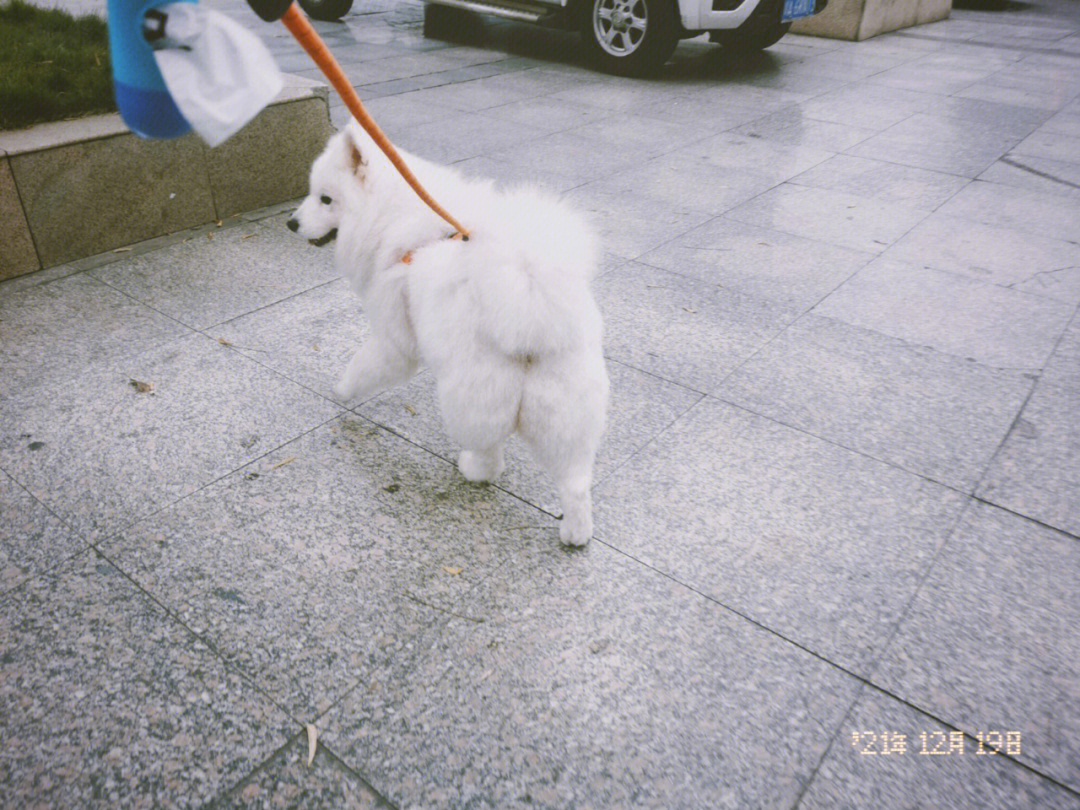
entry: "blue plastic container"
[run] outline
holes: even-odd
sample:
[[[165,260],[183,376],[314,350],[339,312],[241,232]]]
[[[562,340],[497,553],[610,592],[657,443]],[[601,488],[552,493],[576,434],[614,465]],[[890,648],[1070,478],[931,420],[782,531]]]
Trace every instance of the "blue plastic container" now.
[[[168,91],[154,58],[152,49],[143,37],[142,28],[144,14],[149,9],[175,0],[108,0],[107,12],[115,97],[119,111],[126,125],[136,134],[145,138],[175,138],[190,130],[190,126],[180,112]],[[195,2],[198,0],[179,0],[185,2]]]

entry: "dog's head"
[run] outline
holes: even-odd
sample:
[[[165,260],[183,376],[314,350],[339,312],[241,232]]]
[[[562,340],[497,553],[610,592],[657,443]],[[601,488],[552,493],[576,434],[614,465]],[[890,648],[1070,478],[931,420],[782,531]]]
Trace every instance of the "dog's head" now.
[[[346,210],[362,216],[365,202],[370,196],[367,189],[369,160],[375,147],[374,142],[354,124],[350,123],[345,129],[331,137],[324,151],[313,163],[310,174],[308,195],[286,224],[289,229],[308,239],[311,244],[321,247],[335,239],[342,216]]]

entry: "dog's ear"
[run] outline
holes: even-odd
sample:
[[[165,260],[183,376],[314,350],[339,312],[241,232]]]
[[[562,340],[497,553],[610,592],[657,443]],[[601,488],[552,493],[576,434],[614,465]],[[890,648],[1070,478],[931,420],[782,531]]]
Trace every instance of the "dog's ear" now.
[[[362,168],[366,166],[367,162],[364,158],[354,135],[349,128],[345,129],[346,134],[345,143],[348,166],[354,174],[360,175]]]

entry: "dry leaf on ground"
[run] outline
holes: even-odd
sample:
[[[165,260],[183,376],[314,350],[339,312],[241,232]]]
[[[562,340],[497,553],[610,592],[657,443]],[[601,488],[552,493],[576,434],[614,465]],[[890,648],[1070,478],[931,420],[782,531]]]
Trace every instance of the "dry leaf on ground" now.
[[[139,393],[154,393],[154,385],[155,384],[137,380],[133,378],[129,380],[129,384]]]

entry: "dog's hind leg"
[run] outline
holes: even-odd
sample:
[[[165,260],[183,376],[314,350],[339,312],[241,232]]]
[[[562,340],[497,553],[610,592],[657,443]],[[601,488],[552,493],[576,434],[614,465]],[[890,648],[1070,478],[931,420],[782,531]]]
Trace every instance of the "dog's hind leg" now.
[[[345,400],[357,397],[365,399],[406,381],[415,374],[418,368],[418,358],[403,353],[395,346],[384,339],[372,336],[355,353],[349,362],[341,379],[335,388],[335,393],[340,399]]]
[[[590,541],[593,531],[591,489],[595,456],[604,430],[608,388],[606,373],[601,360],[587,373],[573,378],[579,388],[567,388],[568,377],[557,372],[547,376],[538,375],[527,384],[518,429],[538,461],[551,475],[558,491],[563,513],[560,531],[561,543],[570,546],[584,546]]]

